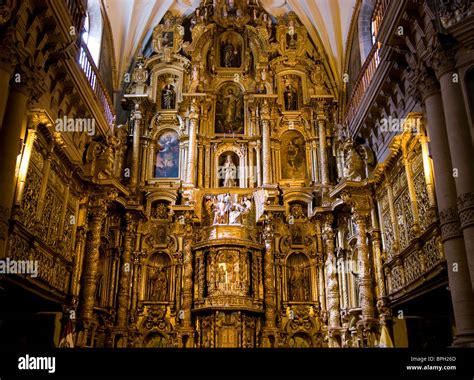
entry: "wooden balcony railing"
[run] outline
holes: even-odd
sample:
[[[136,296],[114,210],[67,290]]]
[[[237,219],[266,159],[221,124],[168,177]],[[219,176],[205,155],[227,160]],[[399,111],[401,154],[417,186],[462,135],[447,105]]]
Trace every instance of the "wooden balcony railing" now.
[[[115,117],[111,100],[104,84],[100,77],[99,72],[87,47],[87,46],[81,37],[78,41],[78,52],[77,61],[85,75],[89,84],[102,108],[105,118],[110,128],[113,129],[113,125]]]
[[[380,42],[376,42],[372,48],[360,70],[359,75],[353,87],[352,93],[350,95],[346,108],[345,118],[344,118],[346,126],[348,126],[350,122],[354,117],[362,101],[368,87],[369,87],[379,65],[380,61],[380,49],[381,45]],[[377,38],[378,33],[386,12],[388,5],[393,0],[378,0],[374,8],[373,17],[372,17],[375,36]]]
[[[72,21],[72,24],[75,28],[76,33],[79,35],[82,29],[83,25],[84,16],[86,11],[85,4],[83,0],[66,0],[66,4]]]

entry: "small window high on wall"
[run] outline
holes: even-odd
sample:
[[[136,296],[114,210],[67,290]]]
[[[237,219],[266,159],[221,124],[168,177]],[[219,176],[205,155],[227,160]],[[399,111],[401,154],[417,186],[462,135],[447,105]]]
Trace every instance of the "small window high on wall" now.
[[[101,47],[103,26],[103,22],[101,13],[100,0],[88,0],[88,4],[86,16],[84,24],[84,29],[82,34],[82,38],[85,43],[86,44],[94,62],[97,68],[99,65],[100,53]]]

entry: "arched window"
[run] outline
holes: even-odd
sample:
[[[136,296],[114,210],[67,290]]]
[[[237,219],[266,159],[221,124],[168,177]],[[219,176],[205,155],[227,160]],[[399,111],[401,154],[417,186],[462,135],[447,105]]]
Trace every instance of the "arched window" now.
[[[375,0],[363,0],[361,5],[358,22],[358,27],[359,47],[360,53],[361,63],[363,63],[369,54],[372,48],[376,41],[377,29],[377,21],[373,18],[375,5]]]
[[[100,0],[88,0],[88,8],[86,14],[82,36],[83,41],[87,46],[97,68],[99,65],[103,27],[103,22],[101,13]]]

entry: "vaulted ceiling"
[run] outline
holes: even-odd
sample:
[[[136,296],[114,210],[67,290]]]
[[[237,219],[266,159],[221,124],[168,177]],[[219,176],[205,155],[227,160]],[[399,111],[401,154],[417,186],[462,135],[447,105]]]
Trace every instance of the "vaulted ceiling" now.
[[[260,4],[273,16],[278,16],[293,10],[307,29],[316,46],[324,49],[328,63],[337,82],[341,76],[344,57],[344,50],[349,30],[352,15],[358,0],[260,0]],[[199,4],[201,0],[102,0],[111,26],[114,43],[115,57],[119,78],[125,73],[132,59],[140,50],[152,32],[153,28],[157,25],[168,10],[184,15],[191,14]]]

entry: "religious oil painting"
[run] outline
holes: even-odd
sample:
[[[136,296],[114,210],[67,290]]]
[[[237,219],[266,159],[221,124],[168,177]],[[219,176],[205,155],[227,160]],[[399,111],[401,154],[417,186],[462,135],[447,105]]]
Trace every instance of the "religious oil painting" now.
[[[244,104],[242,91],[238,85],[233,83],[229,83],[221,87],[218,93],[217,98],[216,120],[215,127],[215,132],[219,134],[227,134],[231,135],[244,133]]]
[[[170,130],[162,133],[158,139],[156,151],[155,174],[155,178],[174,178],[178,177],[179,165],[179,145],[178,134],[174,131]]]
[[[305,143],[304,138],[298,131],[286,131],[281,138],[282,170],[282,179],[306,179]]]

